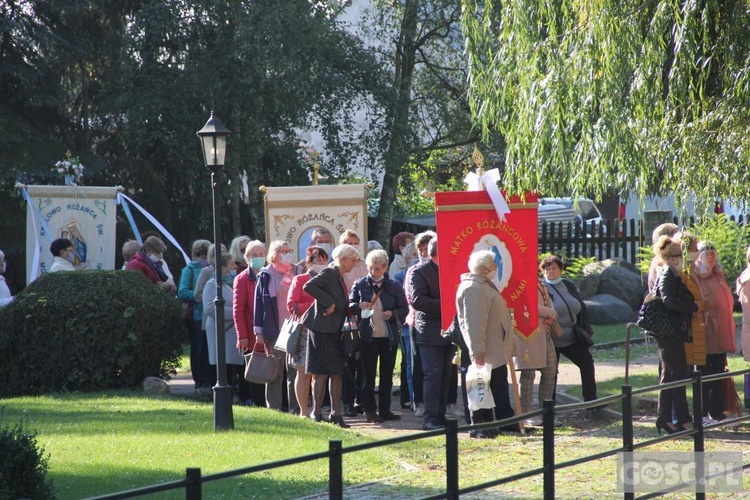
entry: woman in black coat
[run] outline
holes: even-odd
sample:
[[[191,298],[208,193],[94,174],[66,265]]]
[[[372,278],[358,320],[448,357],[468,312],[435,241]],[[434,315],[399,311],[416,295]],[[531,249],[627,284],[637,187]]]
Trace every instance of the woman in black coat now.
[[[682,253],[680,243],[667,236],[661,236],[655,245],[654,250],[666,264],[656,283],[656,292],[660,297],[666,309],[673,314],[683,317],[682,325],[684,339],[688,339],[692,313],[697,311],[699,307],[692,294],[682,280]],[[685,386],[660,390],[656,427],[659,433],[663,430],[670,434],[675,432],[693,428],[688,406]],[[688,372],[683,339],[668,337],[656,337],[662,366],[659,384],[664,384],[686,378]],[[673,410],[678,424],[672,422]]]
[[[304,285],[303,290],[314,298],[315,302],[304,318],[304,324],[309,330],[306,365],[308,371],[313,377],[313,412],[310,417],[319,422],[323,421],[322,406],[326,385],[328,381],[331,400],[330,422],[344,428],[349,427],[344,421],[340,411],[342,387],[343,359],[340,342],[340,333],[348,314],[348,291],[342,277],[352,269],[360,257],[359,252],[351,245],[339,245],[333,252],[333,266],[323,270]]]

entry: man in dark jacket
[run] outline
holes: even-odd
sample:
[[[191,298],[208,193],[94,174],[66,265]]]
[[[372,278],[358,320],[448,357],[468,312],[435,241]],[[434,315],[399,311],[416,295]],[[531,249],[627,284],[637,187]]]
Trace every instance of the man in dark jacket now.
[[[437,237],[429,241],[428,252],[430,260],[414,269],[409,278],[409,290],[411,303],[416,312],[415,321],[415,341],[419,348],[424,375],[423,389],[425,410],[423,418],[423,430],[433,430],[443,428],[445,423],[446,405],[450,381],[452,358],[454,354],[454,346],[441,336],[441,314],[438,266]]]

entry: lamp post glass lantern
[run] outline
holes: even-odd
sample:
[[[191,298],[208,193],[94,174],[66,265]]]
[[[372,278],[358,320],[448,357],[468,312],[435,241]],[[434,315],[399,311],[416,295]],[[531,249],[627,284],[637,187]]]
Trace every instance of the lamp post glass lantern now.
[[[213,110],[209,119],[201,130],[196,133],[201,141],[205,166],[211,170],[211,177],[213,201],[213,215],[215,254],[214,260],[216,293],[214,302],[215,308],[215,329],[217,369],[217,382],[213,389],[214,395],[214,430],[234,429],[232,406],[232,388],[227,384],[226,371],[226,343],[224,333],[224,302],[221,275],[221,242],[219,180],[220,174],[225,161],[227,138],[230,133],[214,115]]]

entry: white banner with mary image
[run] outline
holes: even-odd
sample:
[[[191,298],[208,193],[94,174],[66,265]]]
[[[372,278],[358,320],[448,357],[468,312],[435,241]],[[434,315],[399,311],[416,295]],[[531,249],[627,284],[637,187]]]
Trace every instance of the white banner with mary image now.
[[[25,186],[22,191],[27,203],[26,256],[27,274],[27,283],[31,283],[41,274],[47,273],[53,261],[53,257],[49,251],[50,243],[59,238],[68,238],[75,248],[75,269],[104,270],[113,270],[115,263],[115,231],[117,187],[47,186]]]

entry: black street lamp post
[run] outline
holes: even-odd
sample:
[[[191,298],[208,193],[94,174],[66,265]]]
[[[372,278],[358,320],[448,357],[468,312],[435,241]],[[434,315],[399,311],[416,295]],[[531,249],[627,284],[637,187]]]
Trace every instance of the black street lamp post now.
[[[205,166],[212,171],[211,177],[213,200],[213,219],[214,231],[216,283],[215,312],[215,326],[217,365],[217,382],[213,389],[214,393],[214,430],[229,430],[234,428],[232,408],[232,388],[227,384],[226,371],[226,345],[224,331],[224,302],[221,277],[221,244],[219,179],[225,161],[227,138],[230,133],[215,117],[213,112],[203,128],[197,132],[201,142]]]

